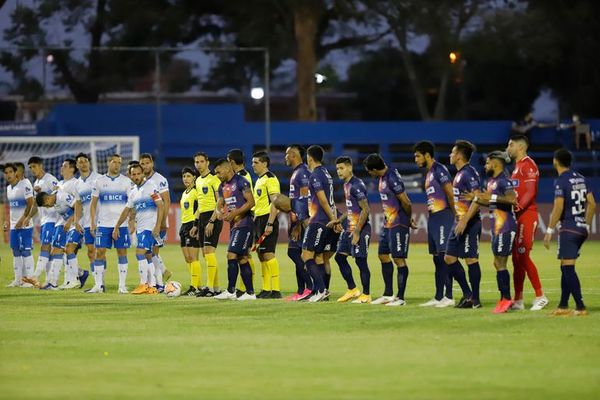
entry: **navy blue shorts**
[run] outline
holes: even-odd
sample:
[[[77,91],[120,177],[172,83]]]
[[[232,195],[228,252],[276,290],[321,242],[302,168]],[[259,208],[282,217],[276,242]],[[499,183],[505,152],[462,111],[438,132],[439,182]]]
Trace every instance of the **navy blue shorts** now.
[[[102,248],[111,249],[114,244],[115,249],[130,248],[130,239],[128,229],[127,227],[119,227],[119,237],[116,241],[112,239],[113,228],[105,227],[99,227],[96,229],[95,246],[97,248]]]
[[[337,251],[337,247],[339,239],[341,235],[341,233],[337,233],[332,229],[327,229],[326,240],[325,246],[323,250],[324,254],[326,252],[331,252],[335,253]]]
[[[481,220],[479,219],[473,220],[472,218],[467,225],[462,235],[458,236],[454,233],[454,231],[456,224],[452,225],[446,248],[446,254],[452,256],[459,258],[479,258],[479,243],[482,229]]]
[[[55,223],[51,222],[42,225],[40,231],[40,239],[41,245],[51,245],[54,233],[54,231]]]
[[[410,231],[408,227],[399,225],[391,228],[383,228],[379,236],[379,243],[378,254],[391,254],[392,258],[407,258],[409,249],[410,237]]]
[[[559,232],[558,239],[558,247],[557,258],[562,260],[563,259],[575,259],[579,257],[580,249],[582,245],[585,241],[587,239],[587,235],[584,235],[568,231]]]
[[[445,252],[448,240],[454,220],[454,215],[450,209],[446,209],[429,215],[427,227],[428,231],[429,254],[437,254]]]
[[[14,250],[27,251],[32,249],[33,237],[33,228],[28,228],[24,229],[10,229],[10,248]]]
[[[302,249],[314,252],[316,254],[322,254],[325,250],[325,248],[328,243],[329,239],[327,236],[331,234],[333,231],[322,224],[316,223],[310,223],[306,230],[303,238]]]
[[[371,236],[371,228],[368,224],[360,231],[360,237],[359,241],[357,245],[352,245],[352,234],[346,231],[342,232],[339,238],[337,246],[337,253],[340,253],[360,258],[361,257],[366,258],[368,254],[368,250],[370,242]]]
[[[69,244],[81,244],[84,235],[80,233],[75,229],[72,229],[67,232],[66,243]]]
[[[247,255],[249,251],[252,244],[252,240],[253,228],[250,226],[246,226],[242,227],[235,227],[231,229],[229,242],[228,251],[229,252],[236,254],[240,256]]]
[[[66,245],[67,239],[67,233],[69,233],[64,230],[64,225],[58,225],[60,226],[55,226],[53,236],[52,243],[52,247],[55,248],[60,249],[64,249]]]
[[[512,254],[512,248],[515,240],[516,234],[516,230],[507,232],[501,233],[497,235],[492,234],[492,251],[495,256],[499,256],[506,257]]]

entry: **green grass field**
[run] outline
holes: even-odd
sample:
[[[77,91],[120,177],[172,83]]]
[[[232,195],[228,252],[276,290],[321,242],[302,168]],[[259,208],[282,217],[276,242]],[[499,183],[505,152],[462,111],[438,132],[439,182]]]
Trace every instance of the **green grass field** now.
[[[487,242],[482,253],[482,310],[424,309],[417,306],[433,294],[433,265],[424,245],[411,246],[407,306],[395,308],[381,306],[327,303],[291,304],[271,299],[240,303],[181,297],[116,295],[116,257],[109,259],[107,294],[90,296],[79,291],[59,292],[4,288],[12,279],[12,260],[6,244],[1,246],[2,267],[0,273],[0,393],[2,398],[227,398],[288,399],[297,398],[456,399],[499,399],[600,398],[600,242],[585,243],[578,270],[590,316],[586,317],[550,317],[547,312],[556,306],[559,293],[559,273],[554,249],[548,252],[537,242],[533,254],[551,304],[544,312],[514,312],[503,315],[490,314],[497,297],[495,277]],[[178,247],[171,245],[163,250],[164,259],[178,281],[187,286],[189,278]],[[278,249],[281,266],[283,291],[290,292],[296,281],[282,245]],[[378,297],[383,287],[374,246],[370,258],[373,294]],[[336,264],[333,265],[332,300],[343,293],[345,288]],[[130,290],[137,284],[137,265],[131,252],[129,280]],[[226,280],[223,245],[219,253],[221,282]],[[530,304],[534,294],[526,281],[526,300]],[[257,275],[255,285],[261,285]]]

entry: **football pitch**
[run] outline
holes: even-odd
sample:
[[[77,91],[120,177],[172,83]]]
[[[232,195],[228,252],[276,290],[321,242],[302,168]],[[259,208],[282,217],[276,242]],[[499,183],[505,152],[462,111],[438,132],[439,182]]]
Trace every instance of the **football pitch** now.
[[[7,245],[1,245],[0,298],[0,391],[2,398],[125,398],[300,399],[304,398],[345,399],[555,399],[598,399],[600,390],[600,242],[585,243],[577,268],[590,315],[586,317],[549,317],[548,312],[557,306],[560,282],[555,246],[547,252],[538,241],[532,253],[551,304],[541,312],[523,311],[494,316],[491,312],[498,295],[488,242],[482,245],[482,309],[425,309],[418,306],[433,295],[433,265],[425,245],[411,245],[409,260],[410,273],[405,307],[339,304],[334,300],[346,290],[337,266],[332,259],[332,297],[330,302],[313,304],[266,300],[238,302],[181,297],[118,295],[116,257],[112,251],[107,274],[107,294],[87,295],[78,290],[54,292],[4,287],[13,279],[12,258]],[[189,277],[178,246],[169,244],[163,251],[163,258],[176,279],[187,289]],[[284,296],[294,289],[295,277],[284,245],[279,245],[277,253],[280,263]],[[382,292],[381,272],[375,246],[371,246],[372,295],[377,298]],[[128,287],[133,290],[138,280],[137,265],[130,251]],[[221,287],[227,279],[223,245],[218,250]],[[534,294],[526,280],[526,302],[530,307]],[[359,282],[357,270],[351,260],[355,281]],[[259,270],[254,285],[260,290]],[[460,291],[455,283],[455,298],[460,298]]]

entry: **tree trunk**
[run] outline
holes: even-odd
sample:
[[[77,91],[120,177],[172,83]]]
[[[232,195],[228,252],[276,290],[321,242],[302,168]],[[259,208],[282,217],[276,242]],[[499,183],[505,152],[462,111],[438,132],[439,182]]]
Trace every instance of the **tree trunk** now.
[[[297,49],[297,55],[296,59],[298,115],[298,120],[303,121],[316,121],[317,116],[316,109],[316,88],[314,76],[317,62],[316,53],[316,40],[320,15],[320,1],[299,1],[294,10],[294,27]]]
[[[441,79],[438,91],[438,95],[435,106],[433,120],[443,120],[445,117],[445,103],[448,83],[449,77],[449,69],[445,67],[443,75]]]
[[[414,94],[418,109],[420,115],[422,120],[426,121],[431,119],[422,87],[418,78],[416,70],[413,63],[408,48],[404,49],[401,49],[401,53],[405,69]]]

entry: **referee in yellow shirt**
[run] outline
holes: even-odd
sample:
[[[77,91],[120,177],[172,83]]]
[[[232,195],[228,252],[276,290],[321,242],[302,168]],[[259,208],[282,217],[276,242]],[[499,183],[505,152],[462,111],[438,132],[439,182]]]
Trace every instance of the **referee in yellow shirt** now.
[[[190,286],[188,290],[181,295],[188,296],[195,296],[200,286],[200,280],[199,241],[197,236],[191,234],[191,230],[194,228],[196,220],[198,216],[198,198],[195,186],[195,181],[197,177],[197,172],[193,169],[189,167],[184,167],[182,171],[182,179],[185,189],[181,196],[180,202],[181,218],[181,227],[179,233],[182,252],[190,273]]]
[[[268,169],[270,165],[270,158],[266,152],[262,151],[253,154],[252,165],[254,171],[258,177],[254,187],[255,211],[254,209],[255,220],[255,240],[259,240],[268,225],[272,227],[273,233],[265,237],[263,241],[258,246],[258,256],[261,263],[262,271],[263,289],[256,298],[269,299],[277,299],[281,298],[279,273],[279,265],[275,255],[279,229],[278,219],[275,219],[273,223],[268,222],[271,208],[271,203],[280,193],[280,184],[276,176]]]
[[[194,155],[194,164],[199,174],[196,180],[196,191],[198,196],[199,214],[196,223],[196,229],[192,232],[198,237],[207,269],[207,286],[198,291],[196,297],[212,297],[220,293],[218,277],[218,266],[215,252],[219,239],[223,224],[221,220],[212,217],[216,208],[217,202],[218,188],[221,183],[217,176],[212,173],[209,168],[209,159],[205,152],[199,152]],[[202,280],[200,277],[200,285]]]

